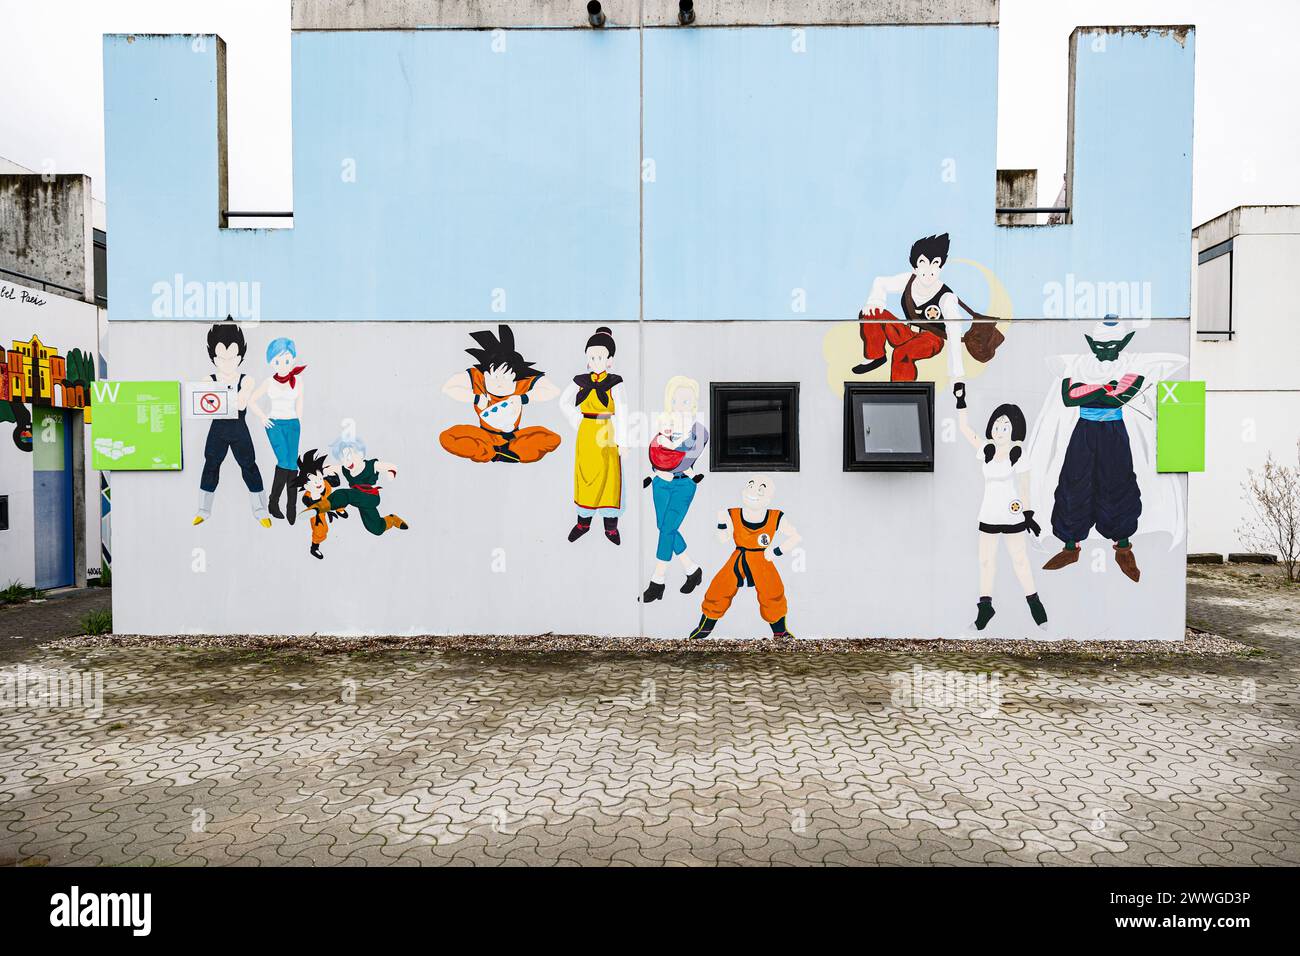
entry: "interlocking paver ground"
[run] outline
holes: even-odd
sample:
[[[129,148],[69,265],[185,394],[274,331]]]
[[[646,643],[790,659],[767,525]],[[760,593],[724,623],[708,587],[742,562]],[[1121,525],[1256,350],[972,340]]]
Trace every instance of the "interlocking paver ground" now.
[[[284,865],[863,864],[1300,864],[1300,588],[1284,586],[1272,568],[1189,568],[1189,623],[1250,645],[1246,652],[1215,656],[995,654],[974,645],[960,651],[829,653],[393,650],[342,653],[48,643],[75,632],[77,619],[106,596],[92,591],[0,612],[2,665],[103,675],[103,711],[41,706],[0,707],[0,864]],[[903,699],[894,692],[917,666],[995,680],[982,696]]]

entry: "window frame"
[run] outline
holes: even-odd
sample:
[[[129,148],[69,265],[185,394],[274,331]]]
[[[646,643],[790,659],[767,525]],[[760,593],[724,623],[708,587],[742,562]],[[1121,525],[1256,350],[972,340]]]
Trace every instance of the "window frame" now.
[[[1197,259],[1197,273],[1195,277],[1197,288],[1198,310],[1195,333],[1198,339],[1204,341],[1230,341],[1234,338],[1233,317],[1233,292],[1234,270],[1233,239],[1230,238],[1198,253]],[[1228,282],[1227,293],[1227,329],[1201,329],[1202,311],[1199,292],[1200,276],[1200,268],[1206,264],[1227,255]]]
[[[710,472],[798,472],[800,468],[799,433],[799,382],[711,382],[709,383],[710,421]],[[731,460],[723,455],[728,436],[725,412],[727,400],[751,392],[775,392],[787,393],[789,404],[789,454],[782,460]]]
[[[845,382],[843,404],[843,471],[848,472],[933,472],[935,459],[935,388],[933,382]],[[869,457],[859,458],[857,453],[858,421],[856,410],[858,397],[885,395],[913,395],[920,399],[928,418],[921,432],[923,451],[919,453],[877,453]]]

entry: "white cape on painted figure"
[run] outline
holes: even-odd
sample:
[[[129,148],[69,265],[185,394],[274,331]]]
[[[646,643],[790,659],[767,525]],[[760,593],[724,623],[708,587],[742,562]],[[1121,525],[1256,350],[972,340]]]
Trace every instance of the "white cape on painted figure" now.
[[[1038,540],[1038,549],[1057,547],[1059,543],[1050,538],[1050,520],[1057,484],[1073,429],[1080,416],[1078,408],[1063,405],[1060,384],[1065,377],[1095,383],[1121,379],[1127,373],[1146,377],[1142,391],[1124,409],[1123,418],[1129,437],[1135,471],[1143,505],[1136,535],[1167,531],[1172,536],[1171,549],[1184,539],[1186,532],[1186,499],[1179,475],[1156,473],[1156,389],[1158,381],[1167,380],[1189,363],[1187,357],[1171,353],[1121,353],[1114,362],[1100,363],[1091,352],[1086,354],[1060,355],[1046,359],[1055,372],[1048,386],[1046,397],[1026,442],[1031,472],[1031,501],[1045,534]],[[1095,528],[1089,538],[1100,539]]]

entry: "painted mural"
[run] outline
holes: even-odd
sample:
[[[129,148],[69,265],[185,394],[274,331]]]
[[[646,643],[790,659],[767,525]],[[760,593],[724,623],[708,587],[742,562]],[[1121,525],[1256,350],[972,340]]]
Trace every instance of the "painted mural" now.
[[[0,401],[0,423],[14,423],[11,435],[14,445],[21,451],[31,453],[33,448],[32,416],[25,404],[20,401]]]
[[[110,261],[117,342],[133,373],[197,351],[211,319],[151,316],[150,290],[160,275],[253,278],[264,284],[258,317],[277,324],[264,338],[245,326],[255,361],[237,355],[233,383],[245,396],[252,442],[219,441],[231,535],[200,532],[223,559],[206,578],[186,571],[194,480],[127,476],[116,490],[130,543],[148,538],[155,502],[166,502],[174,527],[157,538],[173,555],[148,581],[169,603],[137,601],[146,587],[124,576],[123,627],[174,632],[203,592],[241,593],[248,600],[210,603],[208,626],[383,633],[412,626],[454,632],[648,634],[718,634],[718,620],[789,634],[787,595],[802,636],[949,636],[973,618],[981,635],[1177,636],[1183,479],[1154,473],[1154,425],[1142,414],[1153,383],[1177,373],[1184,349],[1194,44],[1186,34],[1078,34],[1077,130],[1114,130],[1116,106],[1143,120],[1124,127],[1134,149],[1116,152],[1104,135],[1079,137],[1069,226],[1002,228],[993,213],[997,31],[978,29],[818,30],[816,71],[772,48],[772,31],[743,29],[691,34],[711,49],[648,36],[644,88],[630,58],[570,31],[535,31],[493,80],[464,84],[471,120],[509,112],[516,122],[411,136],[411,117],[426,116],[482,38],[459,31],[366,35],[360,51],[344,33],[308,37],[294,137],[304,155],[331,154],[341,132],[320,104],[414,102],[415,110],[359,109],[345,125],[362,170],[391,142],[407,143],[392,176],[305,176],[294,231],[216,230],[209,216],[167,215],[175,196],[210,196],[212,89],[221,64],[177,37],[104,44],[114,207],[142,242]],[[711,382],[800,382],[801,473],[715,494],[702,457],[722,442],[691,415]],[[933,381],[939,394],[934,474],[849,474],[841,468],[841,391],[846,381]],[[1052,309],[1050,287],[1129,285],[1151,285],[1136,313],[1170,317],[1102,363],[1083,336],[1110,307]],[[326,581],[339,574],[386,601],[281,601],[280,544]],[[276,540],[248,526],[230,452],[261,464],[271,529],[305,518]],[[1115,383],[1131,468],[1115,440],[1092,440],[1096,399],[1074,389]],[[823,96],[828,75],[859,73],[865,55],[883,79],[882,94],[839,104]],[[801,103],[840,118],[773,141],[769,121]],[[618,81],[580,91],[545,65],[575,58]],[[335,403],[366,422],[366,448],[333,449]],[[1075,566],[1040,570],[1071,542],[1059,534],[1095,541]],[[791,518],[823,554],[806,569],[791,545]],[[390,68],[412,43],[428,55],[423,73]],[[561,97],[505,96],[526,75]],[[405,519],[430,537],[414,562],[406,554]],[[386,389],[342,366],[354,357],[384,372]],[[1137,486],[1135,531],[1110,520]],[[616,172],[631,155],[647,161],[642,185]],[[378,68],[340,73],[333,61],[355,52]],[[907,159],[879,143],[878,129],[920,150]],[[692,110],[677,109],[682,76],[694,77]],[[686,371],[699,383],[674,387],[658,413],[664,383]],[[503,148],[482,150],[494,126],[514,131]],[[718,507],[724,551],[705,553]],[[255,387],[305,364],[283,391]],[[444,392],[431,411],[421,388],[431,376]],[[791,170],[811,170],[788,190],[772,189]],[[1142,581],[1124,578],[1123,540]],[[630,521],[627,491],[648,480]],[[301,329],[292,349],[266,346]],[[968,409],[947,404],[957,382]],[[559,123],[569,136],[536,136]]]
[[[1040,536],[1042,528],[1035,518],[1029,495],[1029,463],[1022,451],[1027,429],[1025,416],[1017,404],[1000,404],[990,413],[982,438],[972,430],[969,420],[966,385],[959,382],[953,388],[960,431],[976,453],[981,469],[984,487],[978,518],[979,543],[978,547],[980,592],[973,628],[983,631],[996,613],[992,598],[998,562],[999,542],[1004,543],[1033,621],[1041,628],[1047,624],[1048,616],[1035,586],[1028,554],[1027,535]]]
[[[1012,302],[1004,284],[989,268],[974,260],[947,257],[950,241],[946,233],[916,240],[908,256],[912,271],[877,277],[872,281],[866,304],[859,309],[857,322],[833,324],[821,341],[828,388],[839,398],[845,382],[860,378],[869,381],[933,381],[942,388],[958,380],[968,383],[978,380],[1005,340],[1013,314]],[[976,270],[987,288],[987,314],[977,312],[949,286],[943,276],[950,263]],[[888,307],[892,297],[898,302],[898,314]],[[958,341],[950,345],[949,336]]]
[[[204,448],[204,462],[200,482],[200,509],[193,522],[198,526],[210,517],[222,466],[228,454],[235,458],[256,519],[263,527],[272,527],[272,517],[295,525],[300,503],[308,517],[311,556],[322,560],[331,523],[356,516],[363,531],[377,537],[391,530],[409,530],[408,521],[384,507],[385,483],[397,479],[397,465],[368,455],[366,443],[357,436],[350,420],[346,420],[344,431],[326,449],[319,445],[299,454],[303,431],[304,389],[302,378],[307,366],[300,360],[297,342],[289,337],[274,337],[264,349],[270,375],[259,384],[241,370],[250,347],[243,328],[230,318],[209,328],[205,343],[214,381],[234,386],[239,417],[211,420]],[[262,426],[274,463],[271,497],[268,501],[258,463],[256,444],[248,424],[249,414]]]
[[[1143,353],[1132,348],[1139,325],[1109,316],[1084,337],[1089,352],[1055,357],[1056,372],[1029,442],[1034,501],[1052,494],[1051,527],[1063,546],[1043,567],[1056,572],[1079,562],[1082,543],[1094,535],[1111,542],[1116,566],[1135,584],[1142,574],[1131,538],[1141,533],[1168,532],[1172,547],[1185,538],[1185,504],[1179,483],[1156,474],[1155,411],[1151,393],[1154,384],[1186,366],[1187,357],[1168,353]]]
[[[341,437],[330,446],[329,472],[346,483],[346,488],[339,487],[331,496],[336,505],[350,504],[359,515],[366,532],[378,536],[390,530],[407,530],[410,525],[396,514],[381,512],[381,475],[393,481],[398,473],[395,464],[368,456],[366,444],[359,437]]]
[[[799,544],[801,536],[789,522],[783,522],[784,512],[770,507],[775,494],[775,486],[770,476],[760,475],[749,479],[742,490],[741,506],[718,512],[718,538],[723,545],[731,543],[734,549],[728,559],[715,575],[706,591],[701,607],[701,617],[688,639],[707,639],[742,588],[752,588],[756,595],[762,619],[769,624],[774,639],[793,639],[787,624],[788,605],[783,582],[774,561]]]
[[[272,518],[285,520],[293,526],[296,516],[296,498],[293,491],[300,469],[299,449],[304,398],[303,384],[298,379],[307,366],[298,362],[297,344],[292,339],[281,337],[271,341],[266,350],[266,361],[272,373],[249,396],[248,407],[262,423],[276,460],[268,511]],[[259,404],[264,397],[269,401],[269,409],[264,411]],[[279,506],[282,493],[284,497],[284,510]]]
[[[965,375],[963,350],[978,362],[989,363],[1004,338],[992,318],[975,313],[943,280],[942,271],[949,259],[950,241],[947,233],[920,238],[912,244],[908,258],[911,271],[875,278],[866,305],[859,315],[864,361],[851,370],[857,375],[864,375],[885,364],[888,346],[891,382],[908,382],[917,380],[917,363],[947,350],[949,374],[955,378]],[[901,320],[886,308],[886,296],[899,294],[902,314]]]
[[[98,314],[94,304],[0,281],[0,425],[0,496],[7,498],[10,525],[0,535],[0,582],[21,581],[26,584],[76,583],[83,572],[88,580],[104,574],[107,539],[107,524],[96,519],[100,508],[97,493],[103,479],[93,467],[92,428],[93,410],[93,386],[102,375],[97,350],[99,343]]]
[[[5,367],[0,372],[0,402],[16,405],[21,403],[72,409],[83,409],[89,421],[90,385],[95,379],[94,361],[91,354],[77,348],[71,349],[66,357],[60,355],[57,348],[45,345],[37,334],[27,340],[14,340],[6,355]]]
[[[489,330],[470,333],[478,347],[465,350],[476,362],[463,372],[455,373],[442,387],[443,393],[454,400],[471,404],[479,424],[452,425],[440,434],[440,444],[449,454],[475,462],[529,463],[538,461],[560,446],[561,438],[556,433],[542,426],[522,426],[525,407],[531,403],[551,400],[559,394],[559,388],[516,349],[514,335],[509,326],[501,323],[495,335]]]
[[[27,406],[49,406],[57,408],[82,408],[86,420],[90,422],[90,385],[95,379],[95,361],[88,352],[73,348],[63,357],[55,347],[45,345],[37,335],[25,340],[15,338],[12,349],[6,350],[4,368],[0,370],[0,423],[13,423],[13,445],[20,451],[31,451],[31,412]]]
[[[233,455],[248,493],[253,517],[266,528],[271,527],[267,498],[256,458],[256,451],[246,422],[250,399],[255,391],[255,381],[240,370],[248,349],[243,331],[235,321],[229,319],[211,326],[206,337],[207,355],[214,371],[209,375],[212,381],[235,386],[238,415],[236,419],[218,419],[210,422],[204,449],[204,463],[200,478],[200,501],[192,524],[199,525],[212,516],[214,494],[219,484],[222,465],[228,454]]]
[[[622,543],[618,523],[622,508],[622,469],[620,443],[627,406],[622,377],[614,373],[616,346],[611,329],[601,326],[589,337],[585,347],[586,371],[574,378],[561,397],[561,406],[576,432],[574,474],[574,502],[577,512],[576,521],[568,536],[569,543],[575,542],[589,531],[594,517],[602,517],[605,537],[614,545]]]
[[[651,581],[641,597],[644,603],[663,599],[670,562],[676,557],[686,576],[679,593],[690,594],[702,583],[703,570],[687,553],[687,543],[681,530],[704,474],[696,469],[709,439],[708,429],[701,417],[699,408],[700,384],[687,376],[677,375],[669,380],[664,390],[664,407],[656,422],[657,428],[649,443],[648,454],[652,474],[643,480],[643,487],[651,489],[657,530],[655,556],[656,562]]]
[[[329,526],[334,520],[347,517],[346,504],[337,504],[330,499],[336,487],[328,481],[327,455],[319,453],[313,448],[303,453],[299,460],[294,485],[302,494],[302,503],[309,513],[310,539],[309,553],[318,560],[325,557],[320,548],[328,536]]]

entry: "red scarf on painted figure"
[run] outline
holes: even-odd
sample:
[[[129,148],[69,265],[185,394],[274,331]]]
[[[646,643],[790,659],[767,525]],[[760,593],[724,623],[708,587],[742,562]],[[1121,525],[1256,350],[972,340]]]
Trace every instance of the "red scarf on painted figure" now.
[[[276,381],[282,384],[287,384],[292,388],[296,387],[296,377],[306,369],[305,365],[295,366],[287,375],[275,374],[272,376]]]

